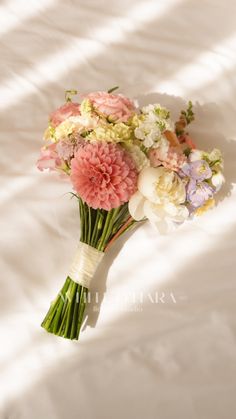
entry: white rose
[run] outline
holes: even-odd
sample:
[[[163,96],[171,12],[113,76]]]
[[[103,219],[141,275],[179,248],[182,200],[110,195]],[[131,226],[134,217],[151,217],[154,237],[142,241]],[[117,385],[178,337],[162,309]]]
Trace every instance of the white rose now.
[[[181,205],[185,202],[186,196],[185,186],[179,176],[174,172],[163,167],[154,168],[150,167],[142,170],[139,175],[138,184],[138,190],[131,198],[129,202],[129,210],[132,217],[136,220],[141,220],[146,217],[156,226],[161,233],[167,232],[170,227],[173,226],[173,222],[183,222],[189,215],[188,210],[185,205]]]

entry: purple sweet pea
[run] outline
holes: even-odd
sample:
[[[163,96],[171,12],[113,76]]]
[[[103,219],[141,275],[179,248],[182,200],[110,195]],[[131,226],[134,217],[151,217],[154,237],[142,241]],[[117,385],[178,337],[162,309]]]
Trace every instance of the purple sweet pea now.
[[[212,172],[207,162],[203,160],[199,160],[197,161],[196,161],[184,164],[181,169],[184,175],[190,178],[191,179],[198,181],[203,181],[203,180],[211,178],[212,174]]]
[[[187,199],[188,201],[191,205],[195,209],[200,207],[209,199],[213,197],[214,193],[214,189],[206,182],[197,182],[196,180],[192,179],[188,182],[187,189]]]
[[[187,200],[193,210],[200,207],[204,205],[205,202],[213,196],[214,190],[205,180],[212,178],[212,172],[208,164],[205,160],[199,160],[184,164],[181,169],[183,178],[189,178],[186,186]]]

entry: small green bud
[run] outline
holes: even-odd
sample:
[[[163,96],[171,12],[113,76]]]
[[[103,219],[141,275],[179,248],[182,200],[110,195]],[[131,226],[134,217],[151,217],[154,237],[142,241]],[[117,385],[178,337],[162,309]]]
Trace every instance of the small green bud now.
[[[65,98],[66,102],[70,102],[72,101],[71,98],[73,95],[77,95],[78,91],[76,90],[66,90],[65,93]]]

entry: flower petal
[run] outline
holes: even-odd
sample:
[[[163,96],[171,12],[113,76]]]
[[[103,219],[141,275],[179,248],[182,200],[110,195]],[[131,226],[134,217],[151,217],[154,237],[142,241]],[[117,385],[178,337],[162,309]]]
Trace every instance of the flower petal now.
[[[174,221],[178,222],[182,222],[189,217],[189,212],[188,208],[184,205],[180,205],[176,207],[176,214],[174,218]]]
[[[162,167],[155,168],[150,167],[146,168],[145,168],[140,172],[138,180],[138,188],[139,190],[143,195],[145,197],[149,200],[154,203],[158,203],[159,199],[157,195],[155,190],[157,181],[161,175],[163,171]]]
[[[168,220],[165,216],[162,206],[153,204],[149,201],[145,201],[144,211],[146,216],[149,220],[152,225],[158,230],[160,234],[165,234],[170,231],[171,227],[170,226],[170,220]]]
[[[224,176],[223,175],[220,171],[219,173],[213,175],[211,180],[213,185],[216,189],[216,191],[220,191],[219,190],[222,186],[225,180]]]
[[[128,205],[129,211],[134,220],[138,221],[142,220],[145,216],[144,209],[145,199],[142,194],[138,191],[132,195],[129,201]]]

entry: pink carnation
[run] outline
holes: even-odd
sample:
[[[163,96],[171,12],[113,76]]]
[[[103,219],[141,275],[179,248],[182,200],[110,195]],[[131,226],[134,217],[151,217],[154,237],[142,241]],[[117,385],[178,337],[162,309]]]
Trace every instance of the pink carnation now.
[[[128,201],[131,196],[137,189],[137,172],[134,161],[128,153],[118,145],[111,143],[99,142],[97,143],[88,143],[77,151],[75,158],[71,162],[71,179],[74,189],[85,202],[91,207],[95,209],[100,208],[108,211],[119,206]]]
[[[38,159],[37,164],[38,169],[42,171],[46,169],[53,170],[60,168],[62,164],[62,162],[58,155],[56,148],[56,144],[52,144],[50,145],[42,148],[41,151],[40,158]]]
[[[80,104],[71,102],[68,102],[66,103],[53,112],[51,114],[49,118],[50,120],[51,125],[54,127],[56,127],[65,120],[70,117],[80,115]]]
[[[116,122],[127,122],[134,112],[135,108],[134,104],[131,100],[120,94],[116,95],[114,94],[110,94],[106,92],[95,92],[85,96],[90,100],[93,105],[94,109],[99,113],[107,117]]]
[[[169,147],[168,151],[164,154],[161,149],[157,148],[151,150],[149,154],[149,156],[150,162],[152,167],[157,167],[161,165],[162,165],[168,169],[170,169],[174,171],[178,171],[187,160],[186,156],[183,154],[182,150],[178,147]]]

